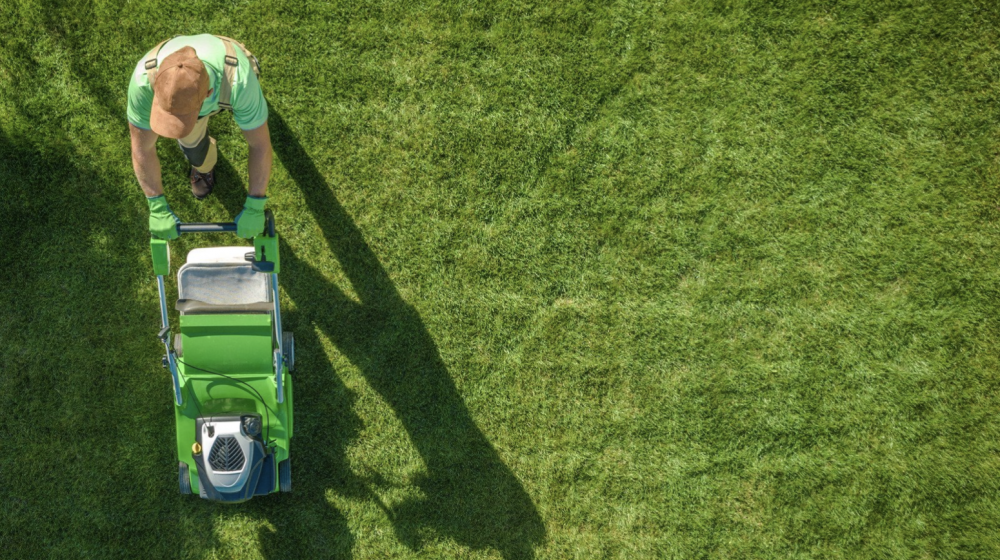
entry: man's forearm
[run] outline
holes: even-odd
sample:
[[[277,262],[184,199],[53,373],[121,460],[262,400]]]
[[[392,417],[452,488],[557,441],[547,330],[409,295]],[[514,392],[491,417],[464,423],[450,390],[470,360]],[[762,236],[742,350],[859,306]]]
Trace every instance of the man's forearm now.
[[[154,150],[151,154],[137,154],[133,153],[132,161],[135,174],[142,190],[147,197],[155,197],[163,194],[160,162]]]
[[[248,166],[249,183],[248,194],[254,197],[265,197],[271,171],[273,157],[270,143],[263,146],[249,147]]]

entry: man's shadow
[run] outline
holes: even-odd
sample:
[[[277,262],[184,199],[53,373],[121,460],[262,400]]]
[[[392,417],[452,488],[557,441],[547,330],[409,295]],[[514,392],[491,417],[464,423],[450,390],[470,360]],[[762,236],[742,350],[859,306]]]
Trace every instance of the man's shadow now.
[[[271,107],[269,124],[274,152],[297,185],[359,299],[355,301],[306,262],[297,259],[286,243],[282,245],[283,288],[298,307],[296,322],[303,334],[310,323],[323,333],[360,371],[371,387],[392,407],[426,466],[426,473],[416,483],[424,496],[390,508],[378,503],[388,513],[399,540],[415,550],[420,548],[424,536],[446,537],[473,549],[496,549],[506,558],[531,558],[546,536],[543,521],[527,493],[473,421],[433,341],[417,312],[403,300],[382,265],[280,114]],[[345,469],[342,446],[334,460],[344,485],[338,492],[376,498]],[[299,470],[299,476],[323,478],[326,473]],[[299,454],[316,453],[297,441]],[[296,415],[304,411],[302,401],[296,407]],[[305,420],[299,417],[295,425],[302,427]]]

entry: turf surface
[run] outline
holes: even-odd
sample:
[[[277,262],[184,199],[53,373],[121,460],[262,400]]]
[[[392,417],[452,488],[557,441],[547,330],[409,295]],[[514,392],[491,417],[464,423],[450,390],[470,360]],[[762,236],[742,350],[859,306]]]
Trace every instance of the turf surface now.
[[[1000,558],[999,296],[1000,292],[1000,6],[990,1],[834,2],[336,2],[7,2],[0,3],[0,447],[0,556],[14,558]],[[284,323],[297,337],[294,493],[225,508],[177,494],[169,375],[159,365],[157,299],[146,239],[146,206],[131,169],[124,104],[128,77],[139,58],[163,37],[205,32],[233,35],[261,57],[276,159],[269,193],[282,235]],[[159,145],[168,199],[184,221],[225,221],[240,211],[246,183],[246,145],[230,116],[211,121],[223,155],[216,195],[201,204],[186,194],[186,163],[170,140]],[[174,242],[175,264],[194,246],[233,242],[222,235]]]

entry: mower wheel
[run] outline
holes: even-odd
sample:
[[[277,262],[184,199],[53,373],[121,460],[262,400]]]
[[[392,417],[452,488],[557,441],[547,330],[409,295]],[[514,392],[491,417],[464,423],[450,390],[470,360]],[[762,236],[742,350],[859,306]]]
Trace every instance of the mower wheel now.
[[[180,494],[185,495],[190,495],[192,492],[188,465],[182,461],[179,464],[179,480]]]
[[[289,372],[294,371],[294,337],[293,332],[287,331],[282,333],[282,343],[285,361],[286,361]]]
[[[279,475],[279,487],[281,492],[292,492],[291,477],[291,471],[290,458],[280,462],[278,467]]]

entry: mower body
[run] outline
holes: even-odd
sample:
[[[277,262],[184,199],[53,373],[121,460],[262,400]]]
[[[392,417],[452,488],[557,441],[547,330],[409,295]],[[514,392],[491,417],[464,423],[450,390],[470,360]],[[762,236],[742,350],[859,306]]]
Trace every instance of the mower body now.
[[[177,309],[180,334],[172,342],[166,317],[162,261],[165,255],[169,269],[169,253],[166,240],[152,239],[154,266],[159,280],[164,328],[159,335],[167,353],[163,361],[173,377],[179,488],[182,494],[197,494],[208,501],[241,502],[255,496],[291,490],[290,442],[293,434],[293,394],[291,370],[294,366],[294,337],[281,329],[277,284],[277,235],[272,234],[257,236],[254,247],[217,247],[192,250],[177,274]]]

